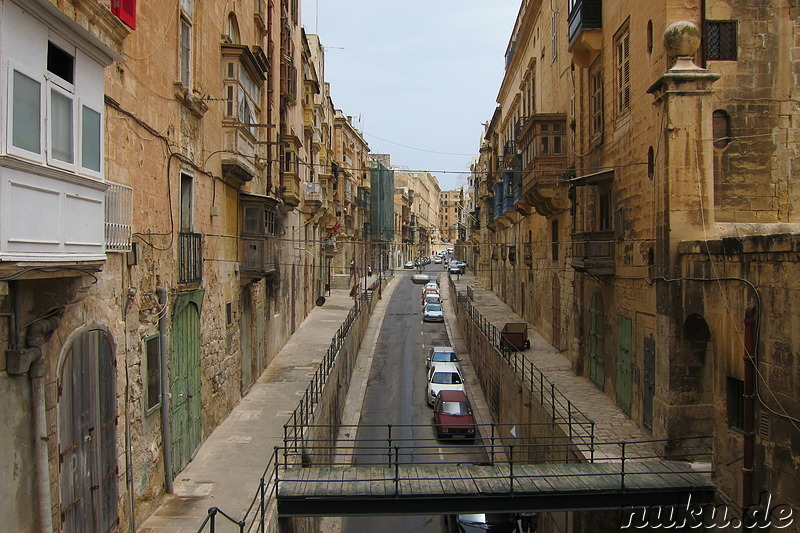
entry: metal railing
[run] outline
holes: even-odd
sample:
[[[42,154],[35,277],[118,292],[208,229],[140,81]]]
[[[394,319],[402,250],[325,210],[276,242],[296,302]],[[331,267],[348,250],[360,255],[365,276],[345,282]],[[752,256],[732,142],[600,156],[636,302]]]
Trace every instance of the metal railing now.
[[[578,409],[534,363],[510,344],[503,341],[503,335],[501,331],[484,317],[472,303],[473,295],[465,295],[457,290],[453,279],[449,278],[451,292],[456,295],[457,306],[465,310],[468,316],[484,335],[502,359],[514,372],[520,378],[522,385],[527,387],[531,394],[538,394],[540,405],[550,408],[550,415],[553,422],[566,423],[568,427],[568,435],[570,439],[574,438],[580,441],[594,442],[595,430],[595,422]]]
[[[619,480],[616,487],[603,484],[604,491],[626,491],[626,479],[656,474],[667,480],[671,477],[677,479],[683,474],[713,474],[711,464],[702,464],[709,458],[703,442],[712,440],[711,435],[695,436],[676,439],[608,442],[591,444],[603,450],[602,457],[587,462],[578,460],[565,461],[572,464],[586,464],[587,468],[571,474],[560,472],[525,473],[519,466],[535,464],[565,464],[561,454],[586,454],[587,450],[564,438],[516,438],[504,446],[504,454],[494,452],[487,438],[482,439],[484,446],[477,445],[480,439],[476,439],[476,452],[472,454],[465,453],[463,445],[450,448],[441,444],[438,439],[403,438],[392,435],[398,430],[423,427],[416,425],[390,425],[381,426],[353,426],[353,431],[374,428],[386,429],[386,437],[354,440],[342,445],[332,445],[327,442],[307,442],[303,453],[306,462],[301,466],[292,456],[293,450],[275,446],[273,457],[275,490],[278,495],[281,484],[304,483],[307,487],[316,482],[326,483],[329,491],[332,484],[366,483],[375,485],[382,491],[388,482],[394,483],[394,496],[414,495],[413,488],[402,489],[400,482],[447,479],[453,475],[453,468],[444,468],[438,473],[433,469],[425,469],[425,477],[418,477],[413,467],[430,466],[471,468],[477,466],[500,467],[486,470],[480,475],[470,475],[472,479],[508,480],[508,494],[525,479],[571,476],[582,478],[583,483],[592,478],[613,478]],[[312,474],[305,473],[297,479],[283,475],[291,469],[312,467],[316,458],[322,458],[318,465],[327,468],[348,468],[348,476],[338,476],[334,479],[315,479]],[[674,468],[662,471],[631,471],[630,463],[665,461],[687,462],[686,468]],[[671,449],[674,444],[686,441],[700,441],[696,452],[682,452],[673,456],[661,455],[653,451],[656,444],[663,444],[665,449]],[[600,464],[614,465],[607,468],[590,468]],[[373,493],[369,487],[361,485],[365,494]],[[358,456],[358,465],[354,466],[351,459]],[[388,467],[382,470],[371,467],[377,466]]]
[[[202,281],[202,264],[203,260],[202,247],[202,234],[185,232],[179,233],[179,255],[178,259],[179,267],[179,283],[195,283]]]

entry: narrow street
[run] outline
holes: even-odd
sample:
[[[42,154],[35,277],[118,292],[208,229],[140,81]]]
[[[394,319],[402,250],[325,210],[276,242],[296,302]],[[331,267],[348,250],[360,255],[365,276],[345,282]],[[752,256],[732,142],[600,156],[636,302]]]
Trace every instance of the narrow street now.
[[[432,411],[425,400],[426,382],[425,357],[430,346],[447,346],[451,344],[443,323],[423,322],[420,301],[421,286],[410,282],[411,272],[396,272],[398,284],[392,295],[380,332],[368,381],[358,436],[359,440],[372,439],[376,441],[387,438],[388,424],[392,424],[391,436],[395,440],[414,443],[414,452],[409,452],[404,461],[417,464],[441,461],[446,452],[448,462],[477,462],[488,460],[479,439],[474,444],[459,442],[453,443],[437,441],[432,423]],[[360,518],[345,518],[342,531],[350,533],[385,530],[431,532],[445,531],[443,516],[377,516]],[[439,274],[445,284],[446,274],[439,265],[430,265],[425,269],[427,274]],[[366,453],[356,457],[356,463],[376,462],[382,460]],[[467,392],[470,397],[482,393],[477,384],[467,383]],[[442,298],[447,298],[447,291],[443,289]]]

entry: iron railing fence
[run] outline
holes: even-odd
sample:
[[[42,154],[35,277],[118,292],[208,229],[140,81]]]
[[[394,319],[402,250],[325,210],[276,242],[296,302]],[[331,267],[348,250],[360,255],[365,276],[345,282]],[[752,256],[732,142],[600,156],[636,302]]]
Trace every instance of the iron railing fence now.
[[[542,371],[522,353],[507,342],[503,342],[503,335],[501,330],[484,317],[472,302],[474,296],[472,288],[468,286],[468,291],[466,295],[458,291],[452,278],[448,278],[452,293],[456,295],[457,306],[463,309],[483,334],[502,359],[519,377],[523,385],[527,385],[530,394],[538,394],[541,406],[550,406],[550,416],[553,421],[567,424],[570,438],[574,437],[593,441],[595,433],[595,422],[574,405]]]
[[[507,481],[509,495],[525,480],[571,477],[578,485],[599,478],[612,481],[604,483],[603,490],[624,492],[627,484],[634,484],[637,477],[658,475],[667,480],[685,475],[712,475],[713,471],[707,450],[711,448],[712,435],[693,436],[674,439],[658,439],[633,441],[593,442],[590,449],[599,451],[589,463],[610,465],[600,470],[580,470],[573,473],[542,471],[532,474],[522,465],[541,464],[565,464],[555,458],[539,461],[531,460],[532,450],[546,456],[546,449],[576,450],[576,444],[565,438],[549,438],[550,442],[524,442],[532,439],[517,439],[503,446],[504,454],[492,453],[485,438],[475,440],[475,454],[465,453],[463,446],[446,447],[437,439],[391,437],[396,430],[423,427],[418,425],[343,426],[362,430],[371,428],[386,429],[386,437],[353,439],[338,445],[307,440],[303,452],[292,446],[276,446],[260,479],[258,488],[242,518],[238,520],[216,507],[212,507],[198,531],[214,533],[219,520],[235,525],[240,532],[265,532],[269,515],[268,509],[279,493],[281,485],[325,483],[328,490],[332,482],[346,486],[361,482],[359,489],[370,495],[372,484],[384,490],[388,483],[393,485],[395,497],[414,496],[412,487],[414,482],[449,479],[454,474],[453,467],[473,470],[469,477],[474,480],[490,480]],[[326,471],[335,468],[348,469],[347,476],[315,478],[309,464],[298,460],[301,454],[306,458],[323,457]],[[631,470],[631,463],[646,463],[655,461],[676,461],[672,468],[653,471],[642,469]],[[696,449],[695,452],[657,453],[655,449],[672,450]],[[422,478],[416,469],[425,466],[442,467],[438,474],[436,470],[426,469]],[[696,446],[676,446],[679,442],[698,441]],[[295,477],[287,474],[301,469],[305,474]],[[352,460],[357,455],[359,464],[353,468]],[[474,467],[478,467],[480,474],[475,474]]]

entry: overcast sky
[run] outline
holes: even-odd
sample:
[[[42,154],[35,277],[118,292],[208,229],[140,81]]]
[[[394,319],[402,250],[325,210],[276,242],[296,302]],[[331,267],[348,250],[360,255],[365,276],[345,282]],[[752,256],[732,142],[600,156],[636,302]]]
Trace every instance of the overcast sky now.
[[[521,0],[302,0],[303,24],[307,33],[318,34],[325,49],[325,79],[331,83],[331,94],[334,106],[353,117],[373,153],[390,153],[392,164],[415,170],[428,170],[436,175],[443,191],[453,189],[466,183],[466,175],[435,171],[468,171],[473,156],[477,155],[483,130],[482,122],[491,120],[504,69],[504,56]]]

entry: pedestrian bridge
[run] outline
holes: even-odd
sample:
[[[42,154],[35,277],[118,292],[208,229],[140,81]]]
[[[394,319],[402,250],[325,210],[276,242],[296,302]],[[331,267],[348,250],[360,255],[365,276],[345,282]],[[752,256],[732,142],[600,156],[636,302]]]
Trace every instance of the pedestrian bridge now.
[[[714,486],[708,476],[693,470],[688,463],[659,460],[565,464],[525,464],[510,462],[488,465],[460,465],[448,464],[329,467],[291,467],[278,474],[276,495],[278,516],[326,516],[451,514],[480,512],[518,512],[613,509],[636,505],[677,505],[691,496],[691,502],[704,503],[713,502]]]

